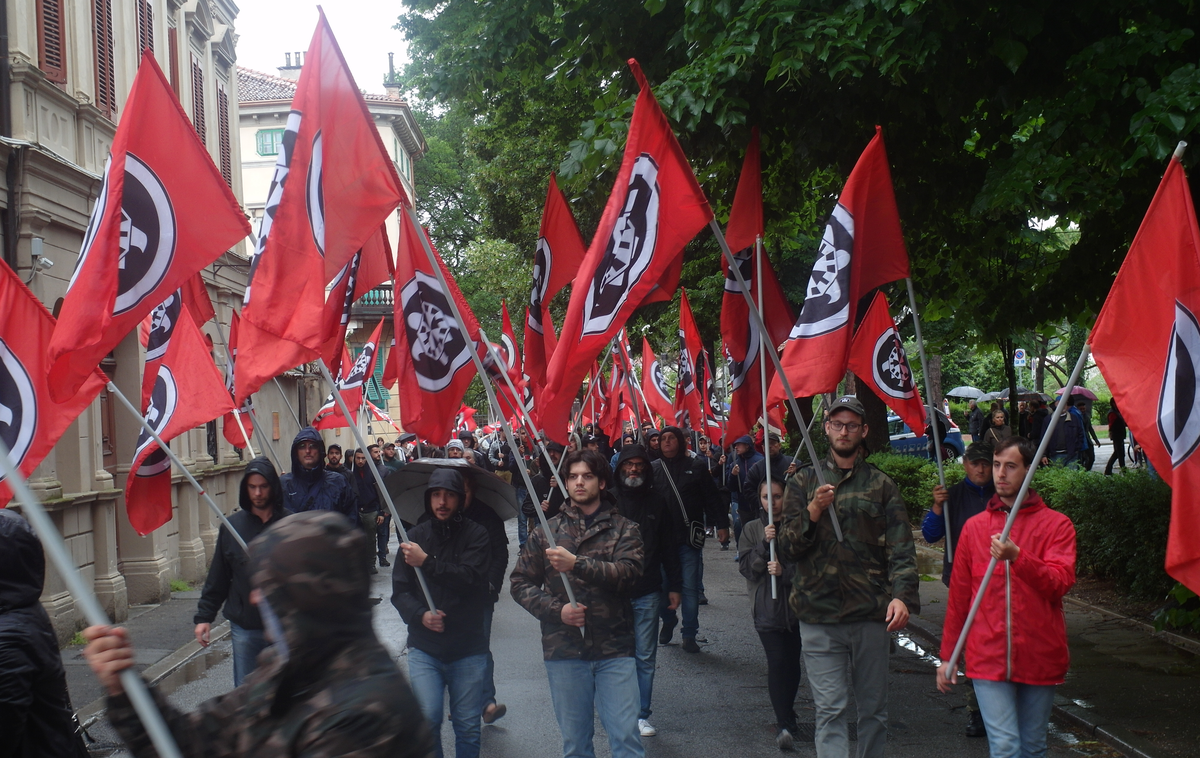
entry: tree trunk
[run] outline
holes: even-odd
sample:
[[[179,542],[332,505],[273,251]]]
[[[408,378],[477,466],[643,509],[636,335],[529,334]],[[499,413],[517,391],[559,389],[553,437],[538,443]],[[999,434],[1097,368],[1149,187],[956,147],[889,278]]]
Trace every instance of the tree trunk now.
[[[933,396],[932,399],[937,408],[942,408],[944,399],[942,383],[942,355],[927,355],[927,361],[929,373],[929,384]]]
[[[1008,381],[1009,393],[1009,425],[1015,427],[1019,419],[1016,368],[1013,364],[1013,357],[1015,346],[1012,338],[1002,339],[998,343],[1005,360],[1005,370]]]
[[[1050,339],[1039,334],[1036,337],[1037,351],[1034,362],[1034,391],[1041,393],[1045,392],[1045,373],[1047,353]]]
[[[887,421],[888,413],[888,407],[863,383],[858,385],[860,389],[856,396],[863,405],[866,412],[866,422],[868,426],[868,435],[866,441],[868,449],[873,452],[885,450],[889,443],[889,433]],[[848,380],[853,374],[848,374]]]

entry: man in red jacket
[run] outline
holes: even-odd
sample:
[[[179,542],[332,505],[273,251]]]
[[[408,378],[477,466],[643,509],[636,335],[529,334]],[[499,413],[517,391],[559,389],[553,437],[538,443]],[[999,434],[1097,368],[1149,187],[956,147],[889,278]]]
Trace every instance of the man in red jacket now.
[[[1029,492],[1018,513],[1008,541],[998,539],[1034,457],[1033,445],[1019,436],[998,441],[993,454],[993,475],[996,491],[985,511],[967,520],[954,553],[954,566],[942,640],[941,658],[950,659],[970,608],[992,557],[999,560],[967,638],[964,654],[985,724],[992,758],[1044,755],[1055,686],[1063,682],[1070,661],[1061,599],[1075,583],[1075,529],[1067,516],[1049,509],[1036,493]],[[958,676],[946,663],[937,669],[938,690],[948,692]]]

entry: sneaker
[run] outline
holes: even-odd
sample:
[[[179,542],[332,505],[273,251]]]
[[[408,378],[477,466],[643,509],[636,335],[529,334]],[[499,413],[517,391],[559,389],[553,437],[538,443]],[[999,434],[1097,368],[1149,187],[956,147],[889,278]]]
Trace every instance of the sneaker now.
[[[379,556],[379,566],[384,567],[388,567],[392,564],[383,556]]]
[[[670,644],[673,636],[673,631],[677,622],[673,620],[668,622],[664,620],[659,636],[659,644],[664,645]]]
[[[691,637],[687,637],[682,640],[681,650],[690,653],[700,653],[700,648],[695,638]]]
[[[794,739],[790,731],[785,728],[781,728],[778,733],[775,741],[778,749],[782,751],[789,751],[793,750],[794,744]]]
[[[965,736],[973,738],[979,738],[987,736],[985,725],[980,711],[971,711],[969,714],[969,722],[965,730]]]
[[[505,705],[501,703],[492,703],[485,708],[482,715],[482,721],[486,724],[491,724],[506,715],[507,710]]]
[[[721,543],[721,548],[719,548],[723,551],[728,551],[729,549],[729,543]]]
[[[646,719],[638,719],[638,725],[641,738],[642,737],[651,737],[656,736],[657,732],[656,728]]]

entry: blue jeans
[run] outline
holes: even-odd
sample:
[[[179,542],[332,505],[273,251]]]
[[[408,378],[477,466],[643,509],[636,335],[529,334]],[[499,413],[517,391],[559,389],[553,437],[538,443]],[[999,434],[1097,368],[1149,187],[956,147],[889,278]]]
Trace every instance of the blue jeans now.
[[[1047,753],[1047,732],[1053,705],[1055,689],[1053,685],[1040,686],[1009,682],[1000,682],[977,679],[972,681],[986,728],[991,758],[1042,758]]]
[[[257,655],[272,644],[265,637],[264,630],[246,629],[230,621],[231,638],[233,649],[234,687],[240,686],[246,677],[257,668]]]
[[[450,716],[455,736],[455,754],[457,758],[478,758],[481,746],[481,728],[482,696],[487,665],[487,656],[483,654],[469,656],[447,663],[414,648],[409,648],[409,679],[423,714],[429,723],[435,740],[437,758],[442,758],[441,725],[443,719],[445,693],[449,693]]]
[[[702,551],[687,545],[680,545],[678,549],[682,566],[683,580],[681,610],[682,618],[681,637],[686,638],[695,638],[698,631],[699,596],[702,582]],[[666,623],[674,624],[676,620],[676,612],[667,609],[666,602],[661,602],[661,616]]]
[[[651,702],[658,644],[658,615],[662,592],[653,592],[632,599],[635,645],[635,655],[637,680],[640,697],[639,719],[648,719],[651,714]]]
[[[545,661],[554,710],[562,734],[564,758],[594,758],[594,713],[598,715],[607,734],[613,758],[645,758],[637,722],[639,696],[634,657],[623,657],[598,661],[566,660]]]
[[[494,680],[494,658],[490,648],[490,639],[495,606],[490,604],[485,611],[484,620],[484,633],[489,642],[489,650],[486,656],[487,661],[485,678],[483,685],[481,708],[485,708],[496,703],[496,690]]]

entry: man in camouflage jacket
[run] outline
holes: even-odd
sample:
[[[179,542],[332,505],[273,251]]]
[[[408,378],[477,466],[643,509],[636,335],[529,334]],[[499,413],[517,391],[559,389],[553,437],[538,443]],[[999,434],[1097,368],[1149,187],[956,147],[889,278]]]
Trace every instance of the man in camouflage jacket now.
[[[778,548],[783,560],[797,563],[790,603],[799,620],[804,660],[816,711],[816,749],[818,758],[844,758],[849,755],[847,683],[852,682],[858,715],[858,758],[883,758],[886,739],[889,632],[904,628],[910,614],[919,612],[919,583],[911,528],[897,485],[886,475],[864,460],[861,447],[868,431],[863,406],[854,396],[843,396],[834,403],[825,422],[831,453],[821,465],[826,484],[820,486],[813,468],[802,469],[787,485]],[[838,542],[831,518],[837,517],[845,540]]]
[[[235,690],[201,704],[193,713],[181,713],[154,689],[150,690],[182,754],[188,758],[270,758],[300,755],[315,758],[352,755],[367,758],[430,758],[435,744],[408,682],[373,632],[368,594],[370,583],[366,539],[360,528],[338,513],[310,511],[278,521],[250,544],[251,601],[257,604],[274,645],[260,656],[258,668]],[[119,673],[133,664],[133,652],[123,629],[94,625],[83,632],[90,642],[83,654],[107,690],[108,717],[135,757],[157,755],[121,684]]]
[[[643,758],[637,721],[641,699],[636,676],[633,614],[630,596],[643,572],[644,550],[638,525],[620,515],[606,491],[611,485],[611,472],[605,458],[595,450],[572,451],[562,463],[570,500],[549,523],[557,546],[551,550],[540,526],[530,534],[511,575],[511,593],[516,602],[540,620],[545,664],[556,717],[562,734],[564,756],[592,755],[594,710],[608,734],[613,758]],[[563,583],[565,577],[571,584],[578,606],[571,607]]]

